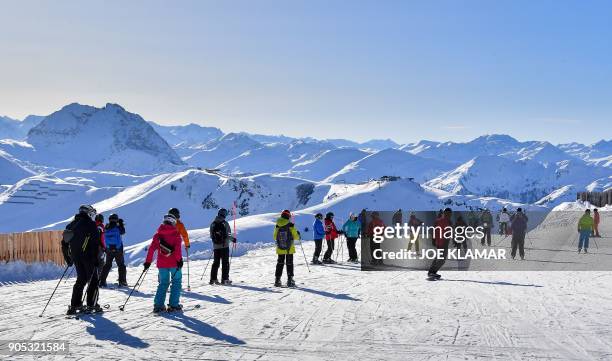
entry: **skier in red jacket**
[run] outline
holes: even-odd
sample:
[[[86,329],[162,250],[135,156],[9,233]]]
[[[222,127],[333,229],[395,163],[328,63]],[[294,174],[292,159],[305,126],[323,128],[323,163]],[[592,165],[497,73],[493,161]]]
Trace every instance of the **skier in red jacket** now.
[[[176,226],[176,217],[171,214],[166,214],[153,239],[149,248],[144,266],[145,270],[149,268],[153,259],[154,252],[157,252],[157,265],[159,273],[159,283],[154,301],[154,313],[165,311],[180,311],[183,306],[179,304],[182,282],[182,275],[181,270],[183,265],[182,252],[182,239]],[[168,308],[166,309],[165,305],[166,293],[171,281],[172,283]]]
[[[334,249],[334,244],[335,240],[338,236],[339,233],[335,224],[333,220],[334,216],[333,212],[327,212],[324,222],[325,232],[325,236],[327,247],[326,251],[323,258],[323,263],[329,264],[336,263],[331,257],[333,253]]]
[[[444,264],[448,255],[448,248],[451,238],[444,237],[447,230],[453,226],[451,221],[452,211],[450,208],[446,208],[441,216],[435,220],[435,228],[434,234],[435,244],[436,248],[443,250],[441,255],[433,261],[428,272],[428,277],[431,279],[438,279],[442,277],[437,273]]]
[[[374,252],[378,249],[380,249],[380,243],[374,242],[373,240],[374,232],[375,228],[383,227],[384,229],[385,225],[380,216],[379,212],[373,211],[371,216],[371,220],[367,227],[366,231],[366,235],[370,240],[370,251],[371,259],[370,263],[373,265],[383,265],[383,259],[374,259]]]

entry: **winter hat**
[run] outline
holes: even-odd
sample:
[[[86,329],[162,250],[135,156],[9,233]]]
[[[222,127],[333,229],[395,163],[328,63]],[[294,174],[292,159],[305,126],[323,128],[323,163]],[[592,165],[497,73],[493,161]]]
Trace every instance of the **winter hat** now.
[[[334,213],[333,212],[329,212],[326,214],[326,218],[329,218],[327,219],[334,217]]]
[[[226,217],[228,212],[225,208],[220,208],[218,212],[218,216],[224,218]]]
[[[320,213],[317,213],[315,216],[315,218],[321,218],[324,216]]]
[[[109,223],[110,222],[116,221],[115,222],[119,220],[119,216],[118,215],[113,213],[113,214],[110,215],[108,219],[109,219]]]
[[[163,223],[170,225],[176,225],[176,218],[174,215],[170,214],[166,214],[163,219]]]
[[[517,208],[517,212],[521,213],[522,212],[522,208],[518,207],[520,208]]]
[[[168,212],[168,214],[174,215],[178,220],[180,217],[180,212],[178,208],[171,208]]]
[[[104,222],[104,218],[103,214],[97,214],[95,217],[95,221],[98,222]]]
[[[291,218],[291,214],[290,210],[289,210],[286,209],[282,211],[281,216],[282,218],[289,219]]]

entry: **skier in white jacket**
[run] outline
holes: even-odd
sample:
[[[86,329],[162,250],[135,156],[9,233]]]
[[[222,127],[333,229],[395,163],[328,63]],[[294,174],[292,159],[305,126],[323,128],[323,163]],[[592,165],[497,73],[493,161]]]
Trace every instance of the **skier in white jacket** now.
[[[499,227],[500,235],[507,235],[508,224],[509,224],[511,219],[510,215],[505,207],[504,207],[498,217],[499,223]]]

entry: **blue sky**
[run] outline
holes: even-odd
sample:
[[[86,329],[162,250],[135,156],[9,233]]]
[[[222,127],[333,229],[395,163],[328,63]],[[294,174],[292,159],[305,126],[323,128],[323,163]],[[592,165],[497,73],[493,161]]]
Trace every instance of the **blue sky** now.
[[[610,139],[609,120],[612,116],[612,2],[608,1],[493,1],[146,1],[139,2],[3,1],[0,14],[0,114],[20,118],[28,114],[47,114],[72,101],[99,106],[114,101],[150,120],[165,124],[196,123],[220,127],[224,130],[361,140],[389,137],[401,143],[423,139],[464,141],[486,133],[507,133],[519,139],[542,139],[555,143],[573,141],[590,143],[603,138]]]

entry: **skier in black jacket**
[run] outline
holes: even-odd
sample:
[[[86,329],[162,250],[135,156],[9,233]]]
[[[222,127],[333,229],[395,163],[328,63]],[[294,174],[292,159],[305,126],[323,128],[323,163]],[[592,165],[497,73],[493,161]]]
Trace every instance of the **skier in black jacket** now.
[[[67,225],[66,229],[71,231],[69,238],[62,241],[62,249],[66,263],[69,265],[73,264],[76,270],[77,278],[73,290],[71,302],[67,313],[70,315],[81,311],[88,312],[101,312],[102,310],[97,302],[98,296],[98,274],[97,269],[99,265],[99,257],[100,233],[94,220],[96,215],[96,210],[90,205],[82,205],[71,223]],[[87,284],[87,307],[83,308],[82,301],[83,291]]]

